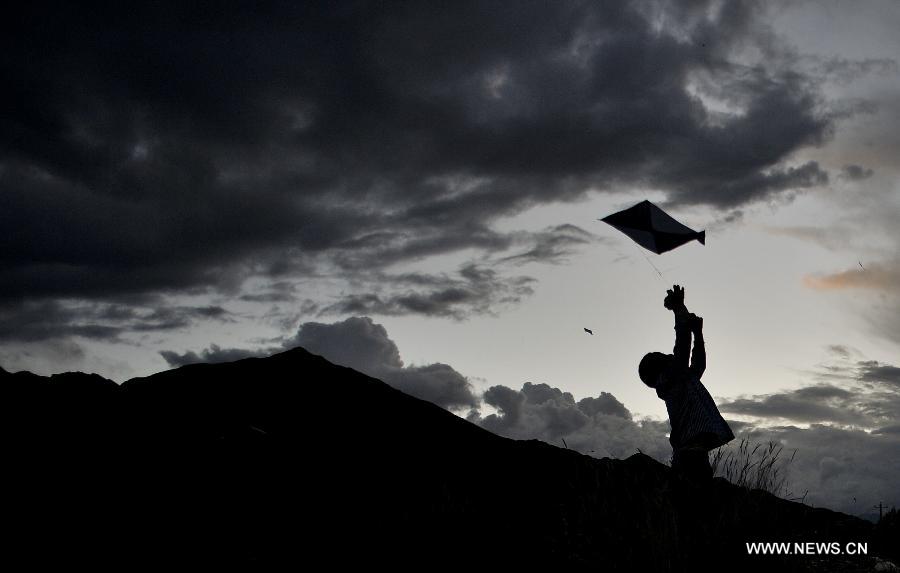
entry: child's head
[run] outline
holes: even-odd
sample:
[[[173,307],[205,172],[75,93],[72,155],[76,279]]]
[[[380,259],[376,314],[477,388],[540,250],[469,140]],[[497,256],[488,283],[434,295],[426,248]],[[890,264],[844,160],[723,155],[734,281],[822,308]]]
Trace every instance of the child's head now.
[[[660,376],[667,367],[671,357],[670,355],[658,352],[650,352],[643,357],[639,365],[639,375],[642,381],[648,386],[652,388],[656,388]]]

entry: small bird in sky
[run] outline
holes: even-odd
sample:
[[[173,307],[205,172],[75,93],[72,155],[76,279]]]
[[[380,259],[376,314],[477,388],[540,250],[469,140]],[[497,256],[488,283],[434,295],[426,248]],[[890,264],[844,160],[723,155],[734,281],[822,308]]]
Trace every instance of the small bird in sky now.
[[[593,334],[592,330],[588,329],[589,328],[584,328],[584,331],[589,334],[592,335],[594,335]]]

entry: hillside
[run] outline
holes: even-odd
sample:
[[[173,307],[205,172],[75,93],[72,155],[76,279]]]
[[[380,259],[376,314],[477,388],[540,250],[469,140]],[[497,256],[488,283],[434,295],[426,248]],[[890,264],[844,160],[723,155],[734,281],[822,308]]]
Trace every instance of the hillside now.
[[[625,460],[596,459],[536,441],[515,441],[496,436],[438,407],[399,392],[381,382],[297,348],[266,358],[211,365],[192,365],[117,384],[96,375],[70,373],[48,377],[0,371],[6,455],[8,547],[33,564],[80,564],[124,567],[147,566],[303,565],[321,561],[328,567],[389,565],[395,568],[548,566],[558,570],[687,571],[707,562],[730,570],[871,571],[875,566],[872,524],[852,517],[737,488],[719,479],[704,491],[672,477],[667,467],[639,453]],[[870,557],[828,556],[747,556],[745,541],[868,541]]]

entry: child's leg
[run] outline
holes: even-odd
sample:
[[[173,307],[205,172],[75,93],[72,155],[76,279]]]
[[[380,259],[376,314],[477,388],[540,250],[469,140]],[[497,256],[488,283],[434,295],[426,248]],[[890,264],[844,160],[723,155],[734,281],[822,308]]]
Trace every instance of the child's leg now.
[[[677,473],[692,481],[700,482],[712,480],[712,469],[709,462],[707,449],[700,447],[685,447],[675,450],[673,454],[672,469]]]

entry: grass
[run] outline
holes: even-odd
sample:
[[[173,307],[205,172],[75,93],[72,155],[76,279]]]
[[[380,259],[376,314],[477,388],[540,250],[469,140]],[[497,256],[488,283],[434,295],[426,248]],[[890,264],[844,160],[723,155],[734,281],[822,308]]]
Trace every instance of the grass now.
[[[795,498],[789,488],[788,469],[796,454],[796,450],[787,458],[783,453],[783,445],[774,441],[752,443],[749,438],[743,437],[737,446],[723,446],[714,451],[710,461],[715,476],[722,477],[736,485],[750,489],[760,489],[786,499],[802,501],[807,494]]]

